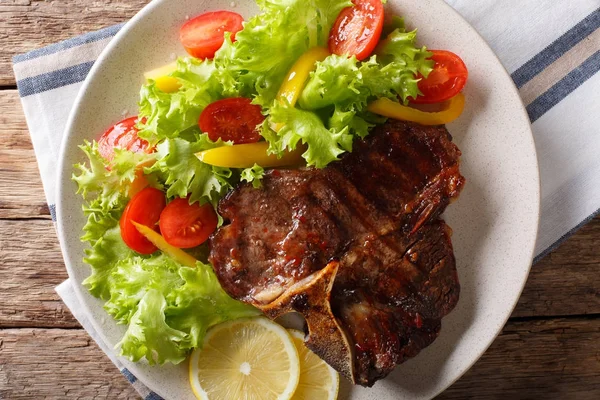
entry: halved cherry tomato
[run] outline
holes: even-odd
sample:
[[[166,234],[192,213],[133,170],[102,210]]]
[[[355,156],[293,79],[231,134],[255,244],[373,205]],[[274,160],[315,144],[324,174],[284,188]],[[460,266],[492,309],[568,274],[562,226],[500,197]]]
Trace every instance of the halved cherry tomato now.
[[[132,221],[148,227],[158,231],[159,227],[157,224],[161,214],[166,205],[166,199],[164,193],[157,189],[148,187],[136,194],[127,205],[120,220],[121,237],[129,248],[137,252],[143,254],[153,254],[157,249],[154,245],[143,236],[132,223]]]
[[[169,203],[160,215],[160,227],[161,233],[166,241],[171,245],[180,248],[192,248],[204,243],[217,227],[218,222],[218,218],[211,204],[207,204],[200,206],[198,202],[190,205],[187,198],[178,198]]]
[[[410,101],[418,104],[427,104],[443,102],[457,95],[464,87],[468,78],[468,71],[466,66],[462,59],[457,55],[449,51],[441,50],[430,50],[434,55],[430,58],[435,61],[434,70],[429,74],[427,78],[418,82],[418,87],[423,94],[415,99]]]
[[[139,153],[147,151],[149,145],[146,140],[139,138],[136,126],[138,117],[130,117],[116,124],[104,133],[98,141],[98,149],[100,153],[106,160],[111,161],[114,156],[114,149],[117,148],[124,149]]]
[[[329,40],[329,48],[330,52],[338,55],[355,55],[358,60],[364,60],[372,53],[379,41],[382,32],[384,20],[384,8],[381,0],[353,0],[354,6],[343,9],[338,17],[331,30]]]
[[[236,13],[228,11],[217,11],[203,14],[189,20],[180,28],[180,41],[190,55],[200,59],[213,58],[217,50],[221,47],[224,42],[225,32],[232,33],[231,40],[234,41],[236,33],[243,29],[242,23],[244,18]]]
[[[217,101],[207,106],[200,115],[199,122],[200,129],[207,134],[212,141],[216,141],[220,138],[224,141],[231,141],[237,144],[241,144],[258,142],[260,138],[260,134],[257,126],[263,123],[265,117],[262,115],[260,106],[251,104],[251,100],[246,98],[230,98]]]

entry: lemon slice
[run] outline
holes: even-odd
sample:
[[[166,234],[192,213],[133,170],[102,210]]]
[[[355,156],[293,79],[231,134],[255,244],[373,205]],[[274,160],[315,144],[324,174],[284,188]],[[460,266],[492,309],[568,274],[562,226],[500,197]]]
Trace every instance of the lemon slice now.
[[[334,400],[337,398],[339,386],[339,376],[337,372],[309,349],[304,345],[304,334],[296,330],[289,330],[298,351],[300,360],[300,378],[297,389],[292,398],[294,400],[311,400],[315,399],[324,400]]]
[[[299,382],[300,368],[298,353],[290,335],[283,327],[263,317],[240,319],[220,324],[210,329],[205,338],[203,348],[194,350],[190,358],[189,377],[192,389],[197,398],[203,400],[261,399],[268,400],[290,400]]]

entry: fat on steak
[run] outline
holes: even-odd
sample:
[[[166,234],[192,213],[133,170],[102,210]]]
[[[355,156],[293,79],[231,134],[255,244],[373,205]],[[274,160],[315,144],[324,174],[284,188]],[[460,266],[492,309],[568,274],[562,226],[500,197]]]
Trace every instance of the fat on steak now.
[[[459,171],[460,152],[444,126],[428,127],[402,121],[390,121],[374,129],[367,139],[356,141],[352,151],[322,170],[312,168],[272,170],[266,173],[260,190],[243,183],[228,194],[219,204],[219,210],[226,222],[210,239],[210,261],[224,289],[233,297],[255,306],[272,318],[294,311],[303,315],[307,326],[306,345],[351,381],[369,387],[390,373],[395,366],[416,355],[438,337],[441,327],[441,319],[453,309],[458,301],[460,288],[451,241],[451,230],[440,217],[449,203],[458,196],[465,182]]]

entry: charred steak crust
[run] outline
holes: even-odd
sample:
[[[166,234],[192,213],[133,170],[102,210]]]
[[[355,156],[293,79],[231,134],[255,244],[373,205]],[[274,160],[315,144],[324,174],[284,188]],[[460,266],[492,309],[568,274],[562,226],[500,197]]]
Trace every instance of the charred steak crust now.
[[[260,190],[243,183],[220,201],[219,210],[227,223],[210,238],[210,261],[224,289],[233,297],[258,307],[273,319],[284,312],[297,311],[305,316],[308,327],[307,345],[340,372],[357,384],[370,386],[390,373],[395,366],[416,355],[435,340],[441,328],[441,319],[453,309],[458,300],[460,290],[450,236],[452,231],[439,217],[449,203],[458,196],[465,182],[459,171],[460,152],[444,126],[428,127],[406,122],[391,121],[373,130],[367,139],[356,142],[352,152],[324,169],[273,170],[266,173]]]

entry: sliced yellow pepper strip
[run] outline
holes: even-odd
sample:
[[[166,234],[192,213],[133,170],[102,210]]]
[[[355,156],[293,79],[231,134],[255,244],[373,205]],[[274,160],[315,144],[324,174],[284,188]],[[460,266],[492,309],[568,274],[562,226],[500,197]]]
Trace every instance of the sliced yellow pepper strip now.
[[[236,168],[250,168],[257,164],[264,168],[301,165],[303,162],[302,154],[307,150],[304,146],[300,145],[292,152],[284,152],[284,154],[280,159],[275,155],[271,155],[267,153],[269,145],[266,141],[254,143],[220,147],[204,151],[196,154],[201,161],[207,164],[219,167]]]
[[[164,76],[167,76],[176,71],[177,71],[177,62],[173,62],[173,63],[168,64],[150,71],[148,71],[144,73],[144,77],[148,80],[156,80]]]
[[[144,73],[144,77],[148,80],[153,80],[156,82],[156,86],[162,91],[166,93],[171,93],[175,92],[180,89],[181,85],[179,81],[175,77],[168,76],[177,70],[177,62],[172,63]]]
[[[402,120],[415,122],[424,125],[440,125],[449,123],[457,119],[463,113],[465,102],[464,94],[460,93],[448,101],[445,109],[439,112],[426,112],[409,107],[403,105],[386,98],[382,98],[370,103],[367,109],[371,112],[387,117]]]
[[[322,47],[314,47],[305,52],[296,62],[291,68],[278,93],[277,98],[282,99],[287,99],[290,106],[294,107],[308,79],[310,74],[315,68],[315,62],[322,61],[330,55],[329,51]]]
[[[158,89],[165,93],[172,93],[176,92],[181,88],[181,84],[176,78],[169,76],[166,76],[155,79],[155,83]]]
[[[180,249],[167,243],[165,239],[158,233],[152,229],[144,225],[131,221],[138,231],[147,239],[158,248],[177,262],[188,267],[192,268],[196,267],[197,260],[192,256]]]
[[[304,161],[302,155],[306,150],[305,146],[300,145],[293,151],[284,153],[281,158],[267,153],[269,144],[265,142],[257,142],[259,143],[225,146],[201,152],[196,155],[201,161],[212,166],[232,168],[250,168],[257,164],[264,168],[301,165]],[[290,106],[294,107],[311,73],[315,68],[315,63],[323,60],[330,55],[329,51],[322,47],[315,47],[304,53],[291,68],[278,93],[277,98],[281,100],[286,99]],[[278,132],[281,128],[282,124],[273,124],[272,129]]]

